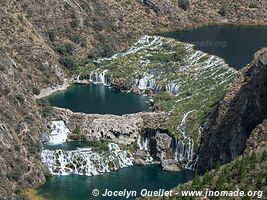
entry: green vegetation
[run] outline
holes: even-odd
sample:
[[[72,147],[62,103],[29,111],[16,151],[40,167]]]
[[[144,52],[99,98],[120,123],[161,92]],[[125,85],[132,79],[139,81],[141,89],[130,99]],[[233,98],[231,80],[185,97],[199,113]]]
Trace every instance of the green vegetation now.
[[[47,100],[49,99],[38,99],[37,102],[38,104],[41,108],[40,113],[41,113],[43,117],[47,118],[48,117],[52,114],[53,108],[50,104],[51,103]]]
[[[39,95],[41,91],[39,90],[41,89],[34,87],[33,90],[32,88],[33,94],[38,95]]]
[[[58,44],[56,48],[57,51],[62,55],[73,55],[74,51],[75,48],[73,44],[69,43],[66,43],[62,44]]]
[[[143,77],[143,73],[153,74],[157,85],[161,86],[165,86],[169,83],[174,82],[179,85],[179,95],[175,96],[171,95],[167,92],[162,92],[154,96],[156,102],[154,106],[158,110],[169,113],[167,124],[168,129],[178,137],[180,136],[180,131],[179,127],[181,123],[183,115],[189,111],[193,111],[186,119],[186,132],[194,141],[198,141],[199,130],[199,126],[203,121],[206,116],[214,107],[223,96],[225,91],[233,79],[235,73],[226,66],[223,61],[209,55],[203,53],[193,58],[189,58],[195,54],[194,48],[189,48],[183,43],[164,38],[154,43],[149,47],[149,43],[141,44],[137,43],[131,48],[135,49],[134,53],[128,53],[119,55],[112,59],[101,60],[97,65],[90,61],[87,65],[76,70],[77,74],[86,75],[95,70],[102,71],[108,69],[108,75],[114,83],[118,80],[126,85],[132,82],[133,77]],[[208,62],[220,63],[206,68]],[[150,37],[147,41],[153,42],[154,38]],[[192,60],[195,63],[192,65]]]
[[[109,143],[109,141],[104,140],[100,140],[98,141],[91,141],[87,142],[88,146],[89,146],[95,150],[96,151],[102,153],[100,152],[105,152],[109,151],[108,145]]]
[[[15,97],[20,104],[24,104],[25,99],[23,95],[19,94],[15,96]]]
[[[101,60],[96,66],[92,61],[83,67],[79,67],[76,72],[84,76],[95,70],[103,71],[108,70],[107,76],[109,76],[113,82],[119,81],[126,85],[132,83],[134,77],[143,77],[144,74],[153,74],[158,86],[165,86],[173,82],[178,84],[179,88],[179,93],[177,96],[171,95],[167,92],[162,92],[154,96],[156,102],[154,106],[158,110],[167,112],[169,115],[166,126],[168,127],[169,131],[179,137],[181,133],[179,129],[183,115],[189,111],[193,111],[186,119],[186,131],[188,135],[196,141],[199,139],[199,126],[203,121],[205,117],[214,107],[223,96],[226,89],[234,78],[235,71],[231,69],[220,59],[201,52],[196,56],[196,51],[191,47],[183,43],[170,39],[162,38],[148,37],[145,43],[136,43],[132,48],[132,52],[118,55],[114,58]],[[151,42],[154,45],[150,46]]]
[[[56,38],[56,32],[52,31],[50,31],[46,34],[48,34],[48,37],[51,42],[54,42]]]
[[[70,70],[75,70],[77,68],[78,64],[78,63],[75,57],[73,56],[64,56],[60,58],[59,61],[63,66]]]
[[[179,0],[179,5],[183,10],[187,10],[188,9],[190,4],[189,1],[190,0]]]
[[[219,14],[224,17],[225,15],[226,17],[226,9],[227,8],[223,7],[219,10]]]
[[[248,7],[253,9],[254,8],[258,8],[257,4],[255,3],[251,3],[248,5],[250,6]]]
[[[74,131],[73,130],[73,134],[69,135],[69,137],[71,140],[80,141],[86,141],[85,136],[86,135],[83,135],[79,127],[76,127]]]
[[[196,174],[193,180],[187,184],[181,185],[173,189],[175,193],[181,191],[206,191],[207,189],[210,191],[236,191],[238,187],[239,191],[263,191],[263,193],[259,193],[254,197],[244,197],[239,199],[256,199],[264,197],[264,193],[267,189],[267,170],[266,166],[267,162],[266,157],[266,146],[248,153],[246,153],[230,163],[222,166],[217,165],[216,169],[210,171],[206,173],[202,176]],[[195,197],[183,197],[176,195],[167,199],[170,200],[185,200],[198,199]],[[214,196],[207,199],[234,200],[238,197],[216,197]],[[153,199],[158,200],[162,200],[165,198],[159,198],[153,197]],[[264,161],[261,159],[264,158]]]
[[[79,20],[74,14],[72,17],[71,26],[73,30],[77,30],[77,29],[79,25]]]

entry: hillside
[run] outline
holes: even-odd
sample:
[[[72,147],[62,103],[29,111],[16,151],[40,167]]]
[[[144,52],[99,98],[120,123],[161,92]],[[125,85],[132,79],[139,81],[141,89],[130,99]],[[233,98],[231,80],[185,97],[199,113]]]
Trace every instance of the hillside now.
[[[244,196],[223,196],[219,198],[222,199],[251,199],[264,198],[266,193],[266,174],[266,154],[267,150],[266,145],[267,140],[266,136],[267,134],[266,130],[267,120],[264,120],[263,123],[258,126],[253,130],[251,135],[247,143],[247,147],[243,155],[238,157],[233,161],[228,164],[221,166],[218,163],[214,169],[206,173],[202,176],[196,175],[193,181],[173,189],[174,193],[178,193],[179,194],[169,198],[163,198],[166,199],[202,199],[207,194],[209,194],[206,199],[218,199],[212,192],[208,193],[205,193],[205,191],[244,191]],[[195,194],[191,196],[187,195],[183,196],[182,191],[192,191],[194,190],[199,191],[203,191],[203,193]],[[251,144],[255,142],[255,138],[258,138],[257,146]],[[248,193],[250,191],[255,191],[256,194]],[[152,198],[155,199],[163,199],[161,198]]]
[[[49,113],[49,107],[41,108],[34,98],[34,94],[39,94],[40,89],[63,82],[64,78],[69,76],[77,66],[87,63],[87,59],[102,56],[111,56],[114,52],[124,50],[140,36],[146,33],[154,33],[162,30],[181,29],[212,23],[224,23],[267,24],[266,1],[249,0],[245,3],[241,0],[230,1],[226,0],[217,1],[213,0],[192,0],[187,7],[180,6],[178,1],[126,1],[122,0],[118,1],[106,0],[102,1],[68,0],[35,1],[31,0],[14,1],[0,0],[0,7],[0,90],[0,179],[0,195],[2,199],[13,199],[24,187],[37,186],[44,182],[46,173],[40,161],[40,153],[42,145],[42,136],[46,129],[46,118]]]

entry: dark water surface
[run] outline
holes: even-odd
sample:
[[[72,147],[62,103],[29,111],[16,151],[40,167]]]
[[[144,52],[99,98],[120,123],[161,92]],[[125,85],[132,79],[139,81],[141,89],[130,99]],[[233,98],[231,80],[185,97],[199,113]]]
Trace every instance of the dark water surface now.
[[[188,170],[180,172],[168,172],[161,170],[161,168],[157,166],[152,165],[144,167],[133,166],[126,168],[121,169],[117,171],[98,176],[86,177],[88,176],[69,176],[53,177],[49,180],[43,186],[38,189],[38,193],[46,199],[49,200],[103,200],[108,199],[112,200],[121,199],[127,199],[124,197],[105,197],[101,196],[102,192],[104,195],[106,189],[113,191],[118,190],[122,190],[126,189],[129,191],[137,191],[137,196],[140,196],[140,192],[142,189],[155,190],[164,189],[169,190],[179,184],[184,183],[193,178],[193,172]],[[95,189],[97,189],[100,191],[100,195],[98,197],[94,197],[91,192]],[[132,197],[130,199],[134,199],[137,197]]]
[[[91,84],[89,85],[73,85],[69,87],[66,91],[59,92],[52,95],[48,97],[50,103],[53,106],[70,109],[75,112],[81,112],[89,114],[113,114],[120,115],[140,112],[149,110],[146,101],[147,97],[143,95],[138,95],[131,93],[125,93],[113,88],[111,88],[101,85]]]
[[[159,34],[162,36],[174,38],[180,41],[191,43],[195,44],[197,49],[220,57],[225,59],[228,64],[232,67],[239,69],[250,63],[253,58],[255,52],[259,50],[263,47],[267,47],[267,26],[248,26],[226,25],[217,25],[213,26],[208,26],[199,28],[192,30],[180,31],[174,32],[170,32]]]

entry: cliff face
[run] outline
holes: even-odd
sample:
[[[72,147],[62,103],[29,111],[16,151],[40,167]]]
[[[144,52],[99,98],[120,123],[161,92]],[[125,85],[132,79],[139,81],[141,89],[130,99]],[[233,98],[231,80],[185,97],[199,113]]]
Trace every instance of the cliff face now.
[[[249,65],[241,70],[237,76],[235,81],[227,93],[224,98],[210,115],[207,120],[203,125],[202,142],[199,154],[200,158],[198,165],[198,169],[201,173],[215,167],[217,163],[225,164],[231,161],[244,152],[247,141],[253,129],[265,119],[267,115],[267,50],[263,49],[257,53],[253,62]]]
[[[265,0],[252,0],[244,2],[240,0],[231,1],[227,0],[216,1],[210,0],[192,2],[186,11],[180,7],[177,1],[153,1],[153,8],[143,1],[107,0],[100,1],[94,0],[90,1],[78,0],[45,0],[41,1],[25,0],[18,1],[10,0],[0,0],[0,119],[0,165],[1,169],[0,176],[0,197],[4,199],[15,198],[15,193],[19,193],[21,189],[30,186],[36,186],[43,182],[45,178],[40,160],[41,138],[45,130],[45,118],[33,96],[38,93],[38,89],[61,82],[68,73],[62,66],[73,67],[76,62],[99,55],[106,56],[115,51],[125,49],[139,35],[158,31],[162,29],[181,28],[208,23],[236,22],[241,23],[267,23],[266,2]],[[250,7],[253,2],[256,6]]]

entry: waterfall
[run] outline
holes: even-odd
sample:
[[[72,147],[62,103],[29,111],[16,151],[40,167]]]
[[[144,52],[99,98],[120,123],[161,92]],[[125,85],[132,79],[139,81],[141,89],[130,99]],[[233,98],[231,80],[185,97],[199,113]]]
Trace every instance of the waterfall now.
[[[167,87],[165,88],[167,88],[167,92],[172,95],[178,95],[179,91],[179,85],[174,83],[168,83]]]
[[[76,81],[79,81],[80,79],[81,73],[79,73],[76,79]]]
[[[181,123],[178,128],[181,132],[182,133],[182,137],[180,139],[176,139],[174,136],[172,139],[172,148],[174,152],[174,159],[177,161],[182,162],[186,162],[185,168],[189,168],[189,164],[193,162],[194,158],[194,140],[188,136],[186,134],[186,119],[190,113],[194,112],[194,110],[193,110],[184,114],[182,118]]]
[[[174,151],[174,158],[176,161],[180,161],[180,162],[184,161],[191,162],[193,160],[194,154],[194,142],[191,138],[187,137],[188,138],[181,139],[177,139],[173,138],[172,147]]]
[[[98,153],[94,152],[91,148],[83,148],[76,150],[69,151],[59,150],[43,150],[41,154],[42,161],[48,168],[52,175],[68,175],[73,174],[90,176],[97,175],[119,169],[119,168],[123,168],[128,166],[133,165],[133,157],[130,152],[121,150],[117,144],[110,143],[108,146],[110,151],[106,153]]]
[[[156,83],[156,79],[153,78],[153,75],[145,73],[142,78],[138,79],[139,78],[135,78],[132,85],[135,87],[139,88],[141,90],[152,89],[154,91],[157,87]]]
[[[166,91],[171,95],[173,95],[177,96],[179,93],[179,85],[176,83],[171,82],[164,86],[160,85],[157,85],[157,81],[154,77],[153,79],[153,75],[147,74],[145,73],[142,78],[139,79],[137,78],[134,79],[132,85],[134,87],[136,87],[141,90],[151,89],[156,94]]]
[[[195,111],[193,110],[191,111],[190,111],[184,114],[183,115],[181,123],[178,129],[181,131],[183,137],[186,138],[187,137],[186,134],[186,119],[190,113],[191,115],[191,113]]]
[[[49,135],[49,139],[48,144],[51,145],[56,145],[64,143],[67,139],[67,136],[70,131],[69,130],[66,126],[64,122],[65,121],[52,121],[52,123],[51,127],[52,131]]]
[[[139,81],[138,87],[140,90],[144,90],[147,89],[148,83],[148,82],[147,78],[141,78]]]
[[[154,91],[155,94],[158,94],[164,91],[166,91],[166,90],[165,86],[159,85],[157,85]]]
[[[137,141],[137,143],[140,149],[142,150],[149,151],[150,140],[151,138],[156,136],[156,134],[160,131],[152,129],[151,129],[147,128],[149,129],[145,129],[144,132],[143,136],[142,138],[139,134]]]
[[[91,72],[89,76],[89,81],[90,81],[96,84],[103,84],[104,86],[108,86],[112,85],[110,83],[110,79],[106,76],[106,72],[109,70],[104,70],[103,72],[99,72],[95,71]]]

